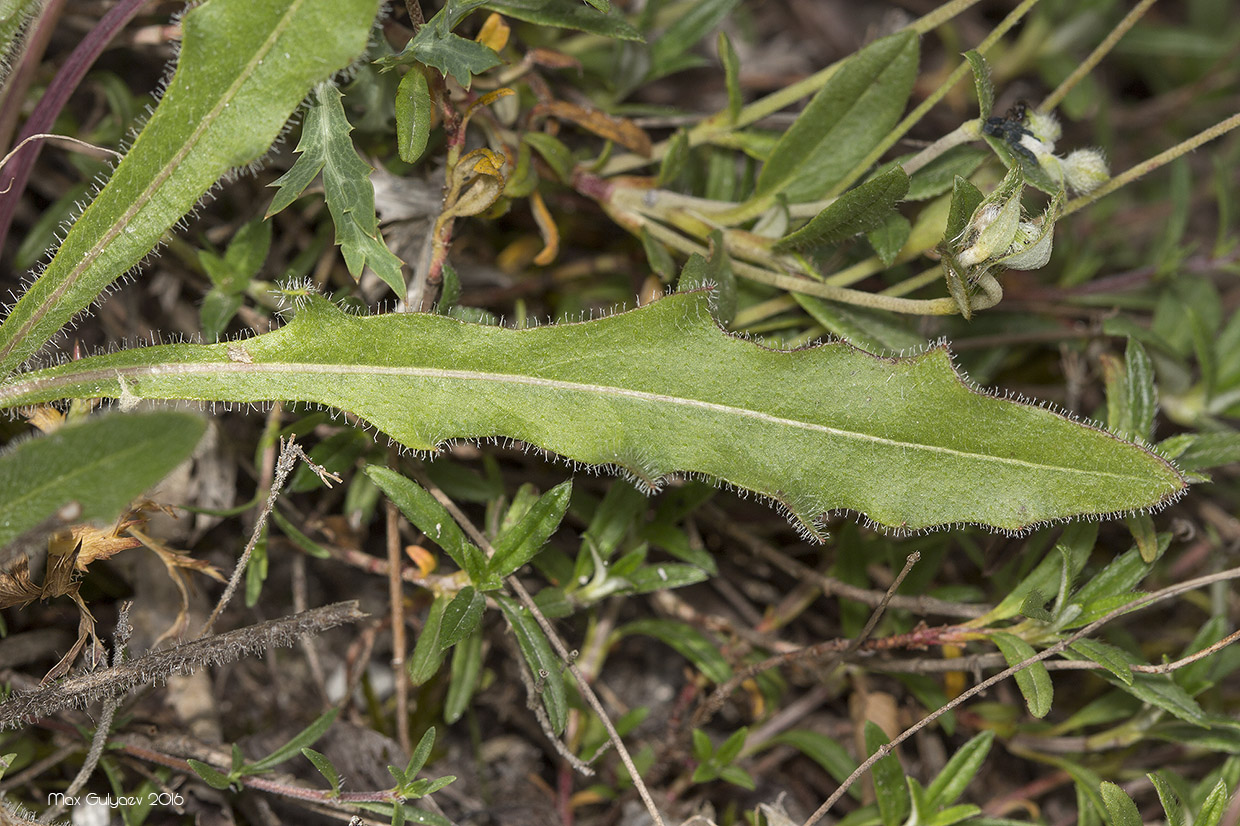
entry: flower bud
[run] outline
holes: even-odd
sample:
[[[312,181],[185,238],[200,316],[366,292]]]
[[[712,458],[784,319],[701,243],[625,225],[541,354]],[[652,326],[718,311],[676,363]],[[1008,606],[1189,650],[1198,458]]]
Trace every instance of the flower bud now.
[[[1026,115],[1025,128],[1036,138],[1045,144],[1049,149],[1053,150],[1055,144],[1062,135],[1062,128],[1058,120],[1052,112],[1045,112],[1034,110],[1029,110]]]
[[[1080,149],[1072,152],[1062,162],[1063,176],[1068,186],[1078,193],[1088,194],[1111,179],[1105,158],[1099,149]]]

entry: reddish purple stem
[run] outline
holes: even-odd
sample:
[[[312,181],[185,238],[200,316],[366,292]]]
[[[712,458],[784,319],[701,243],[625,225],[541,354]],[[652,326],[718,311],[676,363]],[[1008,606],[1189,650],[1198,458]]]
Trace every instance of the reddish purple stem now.
[[[86,73],[113,38],[145,5],[146,0],[121,0],[111,8],[74,50],[49,86],[20,132],[14,146],[32,135],[48,132],[73,92],[78,87]],[[7,193],[0,195],[0,249],[6,238],[18,202],[42,147],[42,141],[34,141],[21,149],[4,169],[9,180]]]

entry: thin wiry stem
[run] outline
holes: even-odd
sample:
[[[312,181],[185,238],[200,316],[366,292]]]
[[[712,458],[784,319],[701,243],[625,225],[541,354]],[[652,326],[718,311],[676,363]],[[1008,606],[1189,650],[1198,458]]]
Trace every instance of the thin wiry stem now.
[[[1044,112],[1050,111],[1059,105],[1062,101],[1081,80],[1087,76],[1118,42],[1144,15],[1156,0],[1141,0],[1116,26],[1104,40],[1095,48],[1091,54],[1074,69],[1067,78],[1038,105],[1038,110]]]
[[[787,663],[791,657],[784,653],[748,666],[738,671],[727,681],[718,687],[695,714],[692,723],[693,728],[700,728],[722,707],[727,698],[745,681],[763,672]],[[921,558],[920,552],[914,552],[906,558],[905,565],[875,607],[862,631],[841,651],[832,656],[828,662],[832,666],[854,653],[867,641],[900,586],[912,568]]]
[[[649,813],[655,826],[666,826],[661,815],[633,760],[605,709],[558,633],[514,574],[507,578],[508,584],[539,625],[558,655],[568,668],[582,696],[595,712],[607,731],[609,739],[617,751]],[[419,482],[436,498],[474,541],[489,557],[494,555],[494,549],[486,538],[471,521],[442,490],[424,478],[418,478]]]
[[[244,574],[254,548],[262,535],[262,531],[289,474],[295,466],[299,458],[306,462],[327,485],[329,479],[339,482],[340,477],[325,470],[313,462],[293,440],[282,441],[280,456],[276,463],[273,481],[267,498],[256,520],[252,535],[243,552],[236,566],[224,593],[198,635],[202,637],[211,634],[216,621],[233,596]]]
[[[1240,112],[1184,141],[1110,179],[1107,183],[1086,195],[1079,196],[1065,204],[1061,215],[1061,219],[1111,193],[1208,142],[1240,126]]]
[[[883,746],[861,764],[807,820],[803,826],[812,826],[824,817],[853,784],[879,761],[887,756],[898,746],[937,719],[965,702],[1015,674],[1064,651],[1073,643],[1089,635],[1118,617],[1189,591],[1218,582],[1240,578],[1240,566],[1183,582],[1137,598],[1114,610],[1051,646],[979,683],[928,715]]]

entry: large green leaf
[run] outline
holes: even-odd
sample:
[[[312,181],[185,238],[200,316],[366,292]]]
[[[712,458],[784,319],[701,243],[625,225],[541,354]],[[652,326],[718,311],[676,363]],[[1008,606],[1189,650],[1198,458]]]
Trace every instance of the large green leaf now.
[[[135,267],[222,176],[261,157],[314,84],[349,64],[363,50],[379,0],[209,0],[184,14],[182,44],[178,65],[160,104],[104,188],[73,225],[50,264],[15,305],[0,328],[0,375],[9,375],[120,276]]]
[[[470,324],[434,314],[350,315],[315,297],[284,328],[246,341],[213,345],[170,344],[84,359],[24,375],[0,387],[0,409],[65,397],[107,397],[256,401],[279,399],[322,403],[354,413],[410,448],[428,451],[453,438],[512,437],[580,462],[616,467],[650,488],[674,473],[704,475],[770,497],[810,534],[820,536],[820,515],[845,508],[900,531],[975,522],[1011,532],[1076,515],[1100,516],[1163,505],[1180,495],[1185,484],[1175,467],[1148,450],[1042,408],[979,393],[960,378],[943,346],[906,358],[877,358],[840,342],[791,351],[770,350],[722,332],[711,318],[708,292],[678,293],[640,309],[585,323],[518,330]]]
[[[204,431],[205,423],[198,417],[184,413],[163,412],[142,414],[123,414],[95,417],[81,423],[65,425],[49,435],[25,440],[0,455],[0,548],[71,501],[81,506],[80,520],[107,520],[117,515],[126,505],[188,457]]]

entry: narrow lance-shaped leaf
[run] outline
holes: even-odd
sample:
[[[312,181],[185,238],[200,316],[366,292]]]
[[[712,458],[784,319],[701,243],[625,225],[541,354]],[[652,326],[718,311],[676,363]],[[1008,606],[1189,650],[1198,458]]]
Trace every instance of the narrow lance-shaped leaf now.
[[[774,246],[776,251],[834,244],[853,236],[880,227],[894,212],[895,206],[908,192],[909,178],[901,166],[896,165],[843,194],[804,226],[779,240]]]
[[[1185,483],[1175,467],[1148,450],[1041,408],[979,393],[959,377],[944,346],[907,358],[877,358],[841,342],[790,351],[770,350],[722,332],[711,318],[707,291],[677,294],[636,310],[589,322],[519,330],[475,325],[428,313],[353,317],[317,297],[280,330],[245,341],[214,345],[166,345],[98,356],[31,373],[0,387],[0,409],[70,396],[255,401],[278,399],[315,402],[353,412],[410,448],[428,451],[453,438],[511,437],[587,464],[617,467],[651,489],[672,473],[702,474],[766,496],[780,504],[808,534],[821,537],[820,515],[848,508],[896,530],[917,530],[968,522],[1013,532],[1077,515],[1099,516],[1164,505],[1181,495]]]
[[[1050,710],[1053,697],[1053,686],[1047,669],[1043,662],[1035,661],[1016,673],[1015,678],[1018,686],[1025,698],[1031,715],[1038,718],[1044,717]],[[997,632],[992,635],[992,639],[1003,655],[1009,666],[1017,666],[1033,658],[1037,653],[1025,640],[1008,633]]]
[[[313,84],[344,67],[363,50],[379,0],[213,0],[190,9],[182,19],[182,45],[178,66],[158,107],[106,185],[73,225],[49,266],[19,300],[0,328],[0,375],[10,374],[119,277],[133,268],[227,171],[252,163],[266,151]]]
[[[324,195],[336,228],[336,242],[340,247],[350,274],[358,280],[367,264],[403,299],[405,289],[400,260],[387,247],[380,232],[375,211],[374,190],[369,178],[372,168],[359,157],[350,137],[351,128],[344,111],[339,90],[326,82],[317,87],[314,98],[307,110],[301,138],[296,149],[300,156],[289,171],[271,184],[279,188],[268,211],[268,217],[282,210],[301,194],[322,170]]]
[[[782,191],[793,203],[818,198],[852,169],[895,124],[906,104],[915,80],[919,51],[917,36],[911,32],[903,32],[877,41],[851,56],[810,102],[780,139],[759,176],[756,187],[756,196],[772,196]]]

